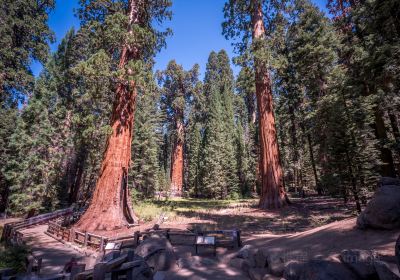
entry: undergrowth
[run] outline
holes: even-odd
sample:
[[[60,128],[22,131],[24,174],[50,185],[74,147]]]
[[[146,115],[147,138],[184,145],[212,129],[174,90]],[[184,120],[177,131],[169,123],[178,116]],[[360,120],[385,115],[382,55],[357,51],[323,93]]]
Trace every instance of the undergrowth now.
[[[24,272],[25,270],[25,260],[30,251],[28,247],[26,246],[21,246],[17,245],[13,246],[7,246],[3,244],[0,244],[0,269],[7,268],[12,268],[18,272]]]
[[[197,211],[195,212],[204,211],[216,211],[234,206],[237,204],[248,203],[252,200],[214,200],[202,199],[180,198],[172,198],[174,199],[151,200],[135,201],[133,208],[135,212],[141,220],[146,222],[154,220],[158,218],[163,213],[167,216],[169,220],[173,220],[181,213],[190,212]]]

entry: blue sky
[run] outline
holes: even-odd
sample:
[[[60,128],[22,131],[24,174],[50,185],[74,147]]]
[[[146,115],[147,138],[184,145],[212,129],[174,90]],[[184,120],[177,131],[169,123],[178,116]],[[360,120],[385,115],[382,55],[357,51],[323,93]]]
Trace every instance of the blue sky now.
[[[186,69],[190,68],[197,62],[200,66],[201,73],[203,74],[209,53],[213,50],[218,51],[224,48],[231,58],[234,56],[233,49],[230,42],[223,37],[221,24],[223,21],[223,6],[226,0],[172,0],[173,4],[172,8],[173,16],[171,21],[165,23],[163,27],[170,27],[173,31],[173,35],[167,39],[167,48],[162,50],[156,57],[155,69],[164,69],[170,60],[174,59]],[[56,42],[51,45],[51,50],[55,52],[58,44],[71,27],[79,28],[79,20],[74,16],[74,11],[78,6],[78,0],[57,0],[55,10],[50,14],[49,23],[51,29],[55,32]],[[32,68],[34,74],[37,76],[42,68],[39,63],[33,63]],[[321,9],[325,10],[326,0],[313,0]],[[236,75],[238,68],[233,67]]]

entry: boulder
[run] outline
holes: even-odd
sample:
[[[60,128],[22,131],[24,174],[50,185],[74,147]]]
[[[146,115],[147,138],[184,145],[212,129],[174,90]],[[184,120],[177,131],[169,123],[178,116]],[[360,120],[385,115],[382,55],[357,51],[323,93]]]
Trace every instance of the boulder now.
[[[301,270],[299,280],[355,280],[359,279],[356,274],[355,274],[343,264],[339,262],[330,261],[324,260],[312,260],[304,264]]]
[[[130,270],[131,275],[127,278],[138,280],[152,280],[153,278],[153,273],[151,269],[147,264],[147,263],[143,261],[140,265],[133,268],[131,272]],[[126,264],[128,267],[130,263],[129,262],[124,264],[120,267],[123,268]]]
[[[267,267],[267,259],[269,252],[264,248],[260,248],[262,249],[258,249],[254,255],[255,265],[258,268],[263,268]]]
[[[177,272],[171,271],[160,271],[156,272],[153,278],[153,280],[184,280],[189,278],[185,276],[181,276],[176,273]]]
[[[164,271],[169,270],[175,267],[176,263],[176,256],[172,246],[168,240],[164,237],[154,235],[147,238],[135,249],[135,254],[136,254],[144,258],[144,259],[153,271]]]
[[[269,273],[275,276],[279,276],[279,277],[283,276],[285,266],[284,264],[284,260],[280,257],[276,255],[272,255],[268,258],[267,263],[268,261],[268,269]]]
[[[353,250],[343,250],[340,255],[340,259],[347,267],[353,271],[362,279],[369,279],[377,277],[377,273],[374,266],[374,260],[376,259],[376,255],[373,251],[352,249]]]
[[[375,261],[374,264],[376,270],[379,277],[379,280],[400,280],[400,277],[399,277],[394,273],[386,262],[380,261]]]
[[[196,268],[206,266],[215,266],[219,263],[216,260],[208,258],[197,256],[191,256],[189,257],[179,258],[177,263],[178,263],[179,268],[193,269]]]
[[[263,276],[262,280],[282,280],[282,278],[280,277],[278,277],[273,275],[267,274]],[[286,280],[284,278],[283,280]]]
[[[304,267],[304,263],[293,260],[289,262],[285,265],[285,267],[283,277],[284,279],[289,280],[297,280],[299,279],[302,272],[302,270]]]
[[[268,269],[268,273],[273,275],[276,276],[282,276],[284,271],[285,266],[284,265],[284,261],[280,254],[275,252],[272,252],[266,248],[260,248],[256,253],[254,259],[255,257],[255,264],[257,268],[266,268]]]
[[[268,274],[268,270],[265,268],[252,268],[250,269],[249,269],[248,273],[251,280],[263,280],[265,275],[266,277]]]
[[[381,187],[387,185],[395,185],[400,186],[400,179],[391,177],[381,177],[378,182],[378,187]]]
[[[235,268],[242,270],[246,272],[248,272],[251,267],[252,267],[250,263],[247,259],[236,258],[229,260],[229,265]]]
[[[400,235],[396,242],[395,249],[395,254],[398,267],[398,268],[400,272]]]
[[[400,228],[400,186],[396,185],[384,185],[377,189],[377,190],[372,198],[367,205],[365,209],[359,216],[357,220],[357,224],[358,228],[363,229],[370,227],[372,228],[385,229],[389,229]]]
[[[244,259],[248,259],[248,258],[252,257],[254,250],[255,250],[253,246],[251,245],[245,245],[237,252],[235,257],[238,258]]]

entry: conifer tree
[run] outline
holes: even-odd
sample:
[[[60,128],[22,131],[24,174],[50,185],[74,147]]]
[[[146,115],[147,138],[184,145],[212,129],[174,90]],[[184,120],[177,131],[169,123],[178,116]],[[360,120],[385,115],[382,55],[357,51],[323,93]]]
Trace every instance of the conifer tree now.
[[[53,34],[49,27],[47,22],[49,13],[54,7],[54,1],[11,1],[7,0],[0,2],[0,16],[1,20],[0,33],[0,133],[1,137],[0,160],[0,191],[1,197],[0,206],[0,210],[4,211],[7,208],[10,182],[5,170],[8,163],[14,157],[16,152],[12,146],[12,135],[15,129],[18,112],[18,102],[25,102],[32,92],[34,84],[34,79],[30,66],[33,59],[42,63],[46,62],[49,49],[48,44],[53,41]]]
[[[279,1],[275,2],[255,0],[249,1],[235,0],[231,0],[226,3],[224,8],[226,21],[223,24],[223,32],[227,38],[235,38],[239,37],[242,41],[238,45],[238,51],[243,54],[249,51],[253,55],[252,60],[254,69],[258,112],[260,148],[260,165],[261,187],[260,207],[265,209],[268,208],[278,208],[282,207],[287,203],[287,199],[284,187],[283,174],[281,165],[276,132],[271,83],[268,56],[268,52],[269,48],[267,39],[271,34],[266,30],[272,30],[274,22],[280,17],[280,5],[282,5]],[[268,26],[264,26],[264,22],[272,23]],[[265,21],[265,17],[269,17],[268,21]]]
[[[190,71],[185,71],[182,66],[178,65],[175,61],[170,61],[166,70],[160,73],[159,74],[159,79],[162,86],[162,91],[161,102],[166,113],[168,131],[171,145],[171,151],[170,174],[171,184],[170,191],[173,196],[182,196],[183,187],[184,163],[185,128],[187,121],[185,114],[187,107],[197,83],[198,75],[198,65],[195,65]]]
[[[259,161],[257,123],[256,100],[255,89],[254,73],[251,68],[247,66],[243,66],[240,71],[236,81],[236,89],[238,94],[237,105],[236,104],[238,119],[237,126],[239,151],[242,151],[238,155],[241,159],[237,161],[241,168],[239,178],[240,178],[242,189],[242,193],[245,195],[257,195],[257,182],[259,178],[257,178],[257,168]]]
[[[160,149],[162,141],[162,117],[159,108],[160,93],[156,86],[152,73],[150,70],[145,85],[139,88],[138,105],[135,115],[135,132],[132,145],[132,163],[131,174],[133,178],[134,186],[139,193],[140,197],[150,198],[154,197],[156,193],[165,189],[162,178],[165,174],[159,160]]]
[[[202,187],[206,190],[203,194],[209,197],[224,199],[229,198],[237,198],[239,194],[239,183],[237,171],[237,161],[235,145],[236,131],[234,114],[235,96],[233,92],[233,75],[229,63],[229,59],[225,51],[223,50],[218,53],[212,52],[209,57],[205,76],[204,87],[205,96],[208,101],[209,107],[206,113],[203,150],[203,158]]]
[[[81,0],[80,16],[83,23],[93,28],[96,35],[105,36],[106,45],[100,46],[97,55],[103,55],[111,60],[115,57],[115,51],[119,50],[119,61],[116,65],[118,80],[115,86],[115,96],[111,118],[112,133],[108,139],[100,173],[89,207],[76,226],[83,230],[110,230],[123,227],[135,221],[135,216],[131,207],[127,176],[131,159],[131,151],[132,133],[137,93],[136,85],[141,83],[140,77],[146,60],[150,58],[164,43],[163,37],[168,33],[155,31],[152,25],[154,21],[161,21],[170,16],[167,8],[172,4],[168,1],[139,1],[135,0],[110,2],[91,0]]]
[[[319,193],[324,189],[331,193],[342,194],[347,201],[347,191],[351,192],[357,205],[357,211],[361,211],[360,200],[360,192],[365,191],[365,183],[371,181],[375,176],[374,168],[377,163],[374,142],[370,135],[368,116],[371,105],[367,102],[346,88],[346,73],[339,63],[338,52],[341,48],[338,35],[327,18],[313,5],[307,1],[296,1],[291,22],[286,35],[285,47],[282,51],[281,65],[278,69],[279,78],[276,84],[280,102],[280,117],[289,124],[285,129],[289,139],[289,145],[292,157],[286,160],[296,166],[301,173],[300,179],[296,178],[295,169],[290,180],[294,182],[294,186],[304,186],[304,174],[311,164],[315,185]],[[303,148],[308,146],[308,150]]]

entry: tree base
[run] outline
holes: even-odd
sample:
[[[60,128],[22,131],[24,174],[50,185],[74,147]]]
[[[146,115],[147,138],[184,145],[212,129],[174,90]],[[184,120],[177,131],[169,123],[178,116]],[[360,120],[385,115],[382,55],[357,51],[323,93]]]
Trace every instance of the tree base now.
[[[264,209],[279,209],[284,207],[288,205],[290,202],[286,196],[287,195],[282,195],[275,197],[271,198],[263,197],[260,198],[259,207],[259,208]]]
[[[91,232],[91,233],[99,231],[110,231],[119,230],[124,228],[128,228],[131,224],[121,213],[115,213],[115,211],[90,211],[89,210],[85,213],[74,227],[84,232]]]

